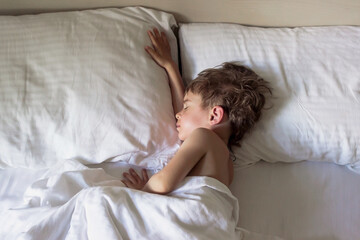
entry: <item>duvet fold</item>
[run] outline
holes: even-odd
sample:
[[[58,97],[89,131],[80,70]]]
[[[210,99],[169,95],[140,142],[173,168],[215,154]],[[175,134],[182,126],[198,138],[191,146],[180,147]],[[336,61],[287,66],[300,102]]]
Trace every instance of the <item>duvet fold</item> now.
[[[237,200],[226,186],[214,178],[206,177],[187,177],[176,190],[167,195],[153,194],[124,187],[120,180],[109,175],[102,169],[84,169],[77,171],[69,171],[39,180],[31,185],[24,195],[25,206],[6,210],[0,214],[0,239],[7,239],[137,239],[266,239],[262,237],[237,227],[239,209]]]

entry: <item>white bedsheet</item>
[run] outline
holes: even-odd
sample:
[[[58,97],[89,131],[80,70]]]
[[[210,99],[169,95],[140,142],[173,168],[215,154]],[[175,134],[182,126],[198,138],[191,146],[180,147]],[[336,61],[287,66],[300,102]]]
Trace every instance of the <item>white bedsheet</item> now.
[[[256,232],[268,235],[276,235],[288,240],[340,240],[359,239],[360,231],[358,224],[360,220],[360,176],[350,171],[346,167],[328,163],[303,162],[290,164],[280,163],[275,164],[260,162],[248,168],[235,170],[234,180],[230,188],[235,197],[237,197],[239,205],[239,220],[237,226],[241,228],[243,235],[252,237],[243,239],[256,239],[255,235],[250,232]],[[54,166],[52,171],[20,169],[12,169],[0,170],[0,224],[7,220],[2,213],[9,208],[15,208],[25,204],[29,204],[29,199],[34,199],[42,193],[47,193],[40,187],[33,184],[39,180],[67,171],[83,171],[86,167],[72,162],[60,166]],[[10,230],[5,227],[11,224],[0,225],[0,239],[3,239],[4,232],[19,230],[31,216],[31,211],[41,211],[50,213],[49,207],[43,207],[23,211],[24,220],[12,223]],[[107,174],[108,184],[112,181],[111,177],[118,178],[130,166],[119,163],[105,163],[94,167],[103,167]],[[73,186],[67,189],[68,198],[72,193]],[[100,179],[92,178],[99,185]],[[51,202],[60,201],[53,197]],[[267,239],[261,235],[258,239]],[[62,189],[63,196],[66,190]],[[38,212],[38,217],[42,212]],[[21,231],[25,231],[24,227]]]
[[[100,168],[89,168],[76,163],[71,163],[64,166],[54,168],[48,171],[37,171],[21,169],[3,169],[0,174],[2,182],[8,176],[10,180],[1,189],[2,198],[0,212],[0,239],[278,239],[274,237],[266,237],[237,227],[238,215],[238,202],[227,187],[215,179],[207,177],[187,177],[183,183],[177,190],[166,196],[129,189],[124,187],[119,178],[110,175]],[[21,175],[27,182],[20,183]],[[12,199],[17,201],[4,201]]]
[[[248,230],[270,235],[276,235],[288,240],[351,240],[360,239],[360,176],[345,167],[330,163],[322,163],[305,161],[297,163],[279,163],[273,164],[264,162],[260,162],[248,168],[235,170],[233,185],[229,187],[239,202],[239,221],[238,225]]]

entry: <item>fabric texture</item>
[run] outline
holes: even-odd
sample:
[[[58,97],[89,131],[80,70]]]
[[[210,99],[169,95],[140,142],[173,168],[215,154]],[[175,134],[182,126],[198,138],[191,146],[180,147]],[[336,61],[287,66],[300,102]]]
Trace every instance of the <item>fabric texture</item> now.
[[[360,189],[353,187],[359,185],[360,175],[352,173],[345,167],[330,163],[304,161],[290,164],[279,162],[274,164],[261,161],[252,166],[234,171],[234,180],[229,188],[239,203],[239,218],[237,226],[242,228],[242,234],[246,229],[251,231],[253,238],[253,232],[280,236],[286,239],[298,240],[319,238],[323,239],[334,238],[341,240],[356,239],[360,234],[360,230],[357,224],[360,220]],[[141,168],[132,166],[122,162],[98,164],[94,167],[104,169],[108,177],[99,169],[89,169],[75,161],[69,161],[65,164],[55,166],[50,170],[10,169],[0,169],[0,219],[6,220],[4,213],[10,209],[37,210],[62,206],[68,199],[89,186],[94,187],[100,187],[104,185],[119,187],[122,174],[131,167],[140,173]],[[4,232],[12,232],[3,226]],[[24,223],[20,221],[16,226]],[[148,176],[153,174],[150,170]],[[48,200],[49,205],[45,205]]]
[[[288,28],[271,28],[249,27],[233,24],[208,23],[180,24],[179,38],[181,53],[183,77],[188,82],[197,76],[202,70],[220,65],[224,62],[233,62],[250,67],[259,75],[270,83],[273,90],[273,97],[269,100],[261,120],[249,134],[243,139],[241,148],[235,148],[235,154],[242,164],[251,164],[262,159],[269,162],[285,161],[294,162],[305,160],[333,162],[342,165],[347,165],[355,170],[360,164],[360,70],[358,66],[360,61],[360,46],[358,42],[360,35],[360,27],[344,26]]]
[[[167,195],[152,194],[124,187],[120,180],[105,173],[103,169],[89,169],[76,163],[71,166],[75,169],[70,172],[71,164],[66,167],[68,171],[62,172],[56,169],[50,170],[45,175],[51,175],[35,182],[28,188],[24,196],[25,204],[17,207],[0,211],[0,221],[1,225],[0,234],[1,239],[94,239],[245,239],[279,239],[274,237],[253,233],[237,227],[239,209],[237,200],[226,186],[214,178],[204,177],[187,177],[176,190]],[[59,171],[56,175],[54,171]]]
[[[335,239],[340,240],[357,239],[360,235],[359,223],[360,219],[360,187],[354,187],[360,185],[360,175],[350,171],[345,167],[333,163],[304,161],[295,163],[270,163],[261,161],[249,167],[235,170],[233,183],[229,188],[239,201],[239,226],[248,230],[281,237],[293,240],[316,239]]]
[[[177,61],[177,43],[171,28],[176,26],[176,22],[172,14],[138,7],[130,7],[119,9],[105,9],[18,16],[0,16],[0,25],[0,167],[24,167],[37,169],[52,166],[57,163],[75,159],[83,163],[100,163],[106,161],[122,161],[150,168],[161,168],[173,155],[179,146],[171,100],[171,95],[165,70],[158,66],[143,48],[151,43],[146,31],[156,27],[167,33],[171,46],[174,60]]]

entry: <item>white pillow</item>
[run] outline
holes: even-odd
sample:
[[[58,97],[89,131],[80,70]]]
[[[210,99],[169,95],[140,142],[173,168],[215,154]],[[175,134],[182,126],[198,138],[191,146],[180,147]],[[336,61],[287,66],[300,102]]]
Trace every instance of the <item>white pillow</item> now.
[[[179,147],[167,76],[165,71],[154,62],[144,49],[145,45],[151,45],[146,31],[155,27],[165,31],[170,41],[174,60],[177,60],[177,43],[171,28],[177,26],[173,16],[167,13],[138,7],[131,7],[120,9],[106,9],[19,16],[0,16],[0,116],[0,167],[15,167],[44,168],[69,159],[76,159],[85,164],[109,161],[122,161],[150,168],[161,168]]]
[[[235,150],[236,155],[244,164],[253,163],[262,159],[269,162],[283,161],[292,162],[304,160],[333,162],[341,165],[348,164],[352,166],[360,164],[360,60],[360,27],[343,26],[321,27],[286,28],[270,28],[248,27],[235,24],[181,24],[179,34],[179,41],[181,52],[183,77],[187,82],[196,77],[199,72],[207,68],[213,67],[227,61],[236,61],[240,64],[248,66],[270,83],[273,90],[272,109],[263,111],[263,117],[252,132],[246,136],[242,142],[242,147]]]

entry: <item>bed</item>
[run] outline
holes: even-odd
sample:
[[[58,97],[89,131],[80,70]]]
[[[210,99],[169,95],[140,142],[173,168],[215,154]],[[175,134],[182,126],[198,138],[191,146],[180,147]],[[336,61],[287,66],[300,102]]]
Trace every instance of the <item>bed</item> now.
[[[0,239],[302,239],[315,240],[360,239],[360,123],[360,33],[359,4],[355,1],[310,2],[292,3],[281,1],[197,1],[125,1],[87,2],[79,0],[56,3],[34,1],[2,2],[0,6],[0,160]],[[272,84],[273,93],[259,123],[234,151],[234,180],[229,188],[211,177],[188,177],[176,190],[165,196],[128,189],[120,181],[123,172],[131,167],[139,170],[145,167],[151,176],[165,166],[180,146],[177,134],[166,72],[152,61],[143,48],[151,43],[145,31],[156,26],[166,33],[170,43],[174,60],[179,64],[184,82],[188,83],[202,70],[230,61],[248,66]]]

